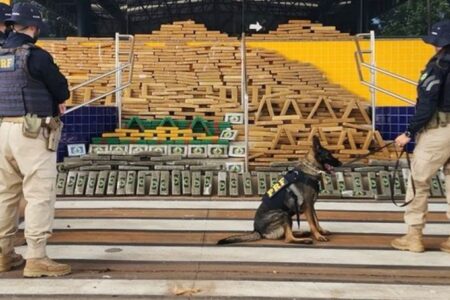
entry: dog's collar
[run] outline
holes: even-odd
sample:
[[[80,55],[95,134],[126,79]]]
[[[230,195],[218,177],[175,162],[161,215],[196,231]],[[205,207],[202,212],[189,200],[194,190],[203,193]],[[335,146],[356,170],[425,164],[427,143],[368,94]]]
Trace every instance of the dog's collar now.
[[[290,172],[294,172],[296,174],[293,182],[301,182],[309,186],[315,190],[317,192],[319,192],[320,188],[319,182],[320,180],[319,176],[312,175],[301,170],[294,170]]]
[[[299,164],[300,169],[305,173],[307,174],[318,178],[319,177],[323,174],[327,173],[326,172],[318,168],[311,163],[307,161],[300,161]]]

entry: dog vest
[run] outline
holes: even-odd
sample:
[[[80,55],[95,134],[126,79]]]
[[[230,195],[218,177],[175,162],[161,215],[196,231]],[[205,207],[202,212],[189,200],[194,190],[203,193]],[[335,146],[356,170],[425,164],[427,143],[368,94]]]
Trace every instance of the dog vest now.
[[[294,183],[300,182],[313,188],[317,193],[320,190],[319,185],[319,180],[311,175],[307,174],[300,170],[292,170],[282,177],[279,181],[272,185],[270,189],[266,193],[263,197],[262,201],[265,203],[268,208],[273,209],[281,209],[285,208],[284,200],[289,196],[291,196],[287,194],[290,193],[287,188]]]

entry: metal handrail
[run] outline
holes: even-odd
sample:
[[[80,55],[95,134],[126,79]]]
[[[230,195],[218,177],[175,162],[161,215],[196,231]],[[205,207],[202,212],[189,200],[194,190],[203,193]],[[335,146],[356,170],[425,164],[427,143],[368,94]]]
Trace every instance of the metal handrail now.
[[[76,86],[69,88],[69,91],[72,92],[90,84],[96,81],[109,76],[123,70],[124,69],[129,67],[130,65],[131,64],[127,63],[117,68],[116,68],[98,76],[90,79]]]
[[[415,105],[416,102],[409,99],[399,94],[380,87],[364,79],[362,67],[368,68],[371,72],[378,72],[393,78],[412,85],[417,87],[417,83],[407,78],[386,70],[367,63],[364,60],[363,54],[370,54],[373,52],[370,50],[362,50],[360,44],[359,39],[366,37],[371,35],[369,34],[356,34],[355,42],[357,50],[354,55],[357,67],[357,72],[360,80],[362,84],[380,92],[381,92],[411,105]]]
[[[132,81],[132,76],[134,68],[134,51],[135,39],[133,35],[128,35],[116,34],[116,48],[118,47],[118,40],[123,39],[128,39],[131,44],[130,50],[127,54],[128,54],[128,58],[126,63],[121,64],[118,57],[119,53],[119,49],[116,49],[116,64],[119,62],[117,67],[105,73],[90,79],[69,89],[71,93],[90,84],[99,80],[114,74],[119,75],[125,69],[129,68],[128,80],[123,86],[121,81],[116,80],[116,88],[91,99],[69,109],[64,113],[66,114],[70,113],[81,108],[99,100],[115,93],[117,93],[127,88],[131,85]],[[121,110],[120,103],[117,103],[119,107],[119,110]],[[126,53],[120,52],[121,55]]]

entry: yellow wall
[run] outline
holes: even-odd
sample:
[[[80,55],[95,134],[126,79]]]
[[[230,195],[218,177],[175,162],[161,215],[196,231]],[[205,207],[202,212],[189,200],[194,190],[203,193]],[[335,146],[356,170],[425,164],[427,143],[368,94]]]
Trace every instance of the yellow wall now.
[[[361,84],[358,77],[354,55],[356,49],[354,41],[307,41],[283,42],[263,41],[261,42],[248,42],[248,47],[256,47],[274,50],[288,58],[294,60],[311,63],[323,71],[331,82],[339,84],[356,94],[366,99],[369,99],[369,92],[367,87]],[[434,51],[432,47],[424,43],[419,39],[390,39],[376,41],[376,54],[377,66],[391,71],[415,81],[419,78],[420,72]],[[377,78],[378,85],[414,100],[416,96],[415,88],[412,86],[387,77],[383,75],[379,74]],[[381,93],[377,93],[377,104],[380,106],[399,106],[407,104]],[[362,43],[363,48],[368,48],[368,42]],[[365,71],[365,78],[369,81],[369,74]],[[366,55],[366,61],[370,60]]]
[[[10,5],[11,4],[11,0],[0,0],[1,3],[4,3]]]

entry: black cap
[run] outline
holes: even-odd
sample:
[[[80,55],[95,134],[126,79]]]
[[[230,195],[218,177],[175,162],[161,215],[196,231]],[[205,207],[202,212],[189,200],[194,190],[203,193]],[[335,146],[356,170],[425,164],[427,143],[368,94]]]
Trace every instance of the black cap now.
[[[35,26],[41,29],[44,25],[41,14],[39,8],[35,5],[28,3],[19,3],[14,5],[12,11],[10,19],[5,20],[5,24],[10,25],[19,24],[25,26]]]
[[[422,37],[424,42],[441,48],[450,45],[450,20],[443,20],[433,25],[430,33],[428,36]]]
[[[11,14],[12,10],[10,6],[6,4],[2,3],[0,3],[0,22],[4,22],[7,19],[11,18]]]

